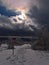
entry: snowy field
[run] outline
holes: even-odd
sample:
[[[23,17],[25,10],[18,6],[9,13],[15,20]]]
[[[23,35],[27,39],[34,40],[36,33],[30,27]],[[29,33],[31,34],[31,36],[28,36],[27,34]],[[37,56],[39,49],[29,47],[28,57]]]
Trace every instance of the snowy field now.
[[[31,47],[28,43],[28,46],[26,43],[25,45],[19,46],[15,46],[14,55],[12,54],[12,50],[8,50],[6,49],[7,45],[2,45],[2,47],[0,49],[0,65],[49,65],[49,52],[37,51],[35,51],[30,48]]]

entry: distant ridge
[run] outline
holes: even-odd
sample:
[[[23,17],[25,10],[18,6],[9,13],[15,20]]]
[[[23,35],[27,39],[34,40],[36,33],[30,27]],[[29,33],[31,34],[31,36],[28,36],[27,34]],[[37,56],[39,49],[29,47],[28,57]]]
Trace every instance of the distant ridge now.
[[[21,29],[13,30],[12,29],[0,28],[0,36],[30,36],[35,35],[35,32],[30,31]]]

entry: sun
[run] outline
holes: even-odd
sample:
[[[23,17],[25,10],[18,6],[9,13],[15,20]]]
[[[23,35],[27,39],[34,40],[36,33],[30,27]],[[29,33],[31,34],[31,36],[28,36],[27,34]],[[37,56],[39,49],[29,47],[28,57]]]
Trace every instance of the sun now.
[[[21,10],[21,15],[20,15],[17,17],[21,20],[26,20],[26,14],[22,11]]]
[[[20,18],[24,19],[22,20],[26,19],[26,15],[27,9],[25,8],[18,8],[17,10],[21,12],[21,15],[19,15],[19,19]]]

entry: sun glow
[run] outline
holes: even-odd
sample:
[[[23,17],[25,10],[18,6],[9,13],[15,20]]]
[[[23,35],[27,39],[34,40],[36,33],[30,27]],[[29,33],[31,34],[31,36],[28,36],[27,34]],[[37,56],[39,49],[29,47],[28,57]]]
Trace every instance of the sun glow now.
[[[27,9],[25,8],[18,8],[17,10],[21,12],[21,15],[19,15],[19,18],[22,18],[24,21],[26,19],[26,15]]]
[[[21,15],[17,16],[21,19],[24,20],[26,19],[26,17],[25,13],[21,11]]]
[[[16,17],[12,17],[17,21],[14,21],[14,24],[22,24],[23,23],[28,24],[29,23],[28,18],[28,16],[26,14],[28,10],[24,8],[19,8],[15,11],[20,11],[22,13],[19,15],[14,16]]]
[[[19,8],[15,11],[20,11],[22,13],[20,15],[16,15],[16,20],[17,18],[18,23],[22,23],[27,19],[26,12],[27,10],[24,8]]]

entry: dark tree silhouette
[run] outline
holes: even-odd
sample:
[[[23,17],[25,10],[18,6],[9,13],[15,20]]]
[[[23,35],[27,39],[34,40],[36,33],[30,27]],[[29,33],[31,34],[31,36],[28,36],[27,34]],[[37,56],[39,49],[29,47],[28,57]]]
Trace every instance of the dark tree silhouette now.
[[[42,26],[40,30],[41,31],[39,31],[37,36],[38,36],[37,42],[33,45],[32,46],[33,49],[40,50],[49,50],[49,32],[47,27],[46,26]]]

